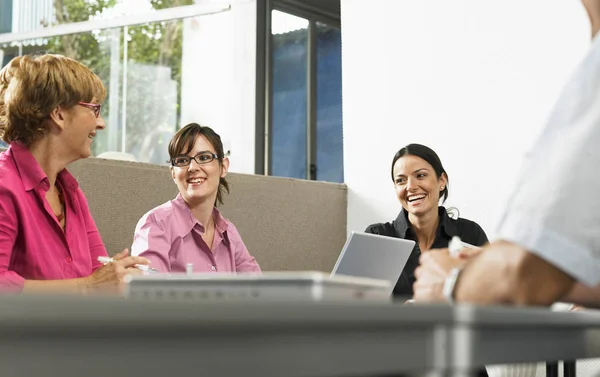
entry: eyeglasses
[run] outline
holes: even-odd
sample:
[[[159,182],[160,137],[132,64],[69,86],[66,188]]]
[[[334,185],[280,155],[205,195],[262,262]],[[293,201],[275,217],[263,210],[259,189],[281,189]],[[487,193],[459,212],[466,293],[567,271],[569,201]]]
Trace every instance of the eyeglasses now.
[[[191,164],[192,159],[196,161],[197,164],[206,164],[211,162],[215,159],[220,157],[212,152],[204,151],[206,152],[201,152],[196,155],[192,157],[184,155],[177,156],[171,159],[170,162],[173,166],[178,167],[182,167],[187,166]]]
[[[94,114],[97,119],[99,115],[101,110],[102,104],[96,104],[83,102],[79,102],[78,104],[85,107],[90,109],[94,111]]]

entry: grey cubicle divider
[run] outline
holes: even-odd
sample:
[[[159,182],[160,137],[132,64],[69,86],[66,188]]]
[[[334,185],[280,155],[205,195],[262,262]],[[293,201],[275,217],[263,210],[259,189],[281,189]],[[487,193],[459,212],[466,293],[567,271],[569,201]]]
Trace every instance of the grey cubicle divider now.
[[[223,214],[235,224],[249,250],[257,259],[264,270],[313,270],[330,271],[346,239],[346,221],[347,189],[345,185],[283,178],[230,173],[227,177],[230,183],[230,194],[224,197]],[[142,163],[90,158],[76,162],[67,167],[78,181],[88,200],[91,211],[109,253],[114,254],[131,245],[135,225],[143,214],[154,207],[174,198],[178,192],[171,178],[168,167]]]

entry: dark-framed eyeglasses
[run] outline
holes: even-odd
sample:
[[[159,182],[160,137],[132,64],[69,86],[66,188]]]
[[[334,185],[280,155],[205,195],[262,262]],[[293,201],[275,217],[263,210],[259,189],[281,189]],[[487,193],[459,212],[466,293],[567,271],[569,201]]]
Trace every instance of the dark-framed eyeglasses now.
[[[83,102],[79,102],[78,104],[85,107],[90,109],[93,110],[95,116],[97,119],[99,115],[102,107],[102,104],[96,104]]]
[[[219,159],[219,156],[213,153],[208,151],[204,151],[199,153],[192,157],[185,155],[176,156],[170,160],[171,165],[175,167],[182,167],[187,166],[191,164],[192,159],[196,161],[197,164],[206,164],[211,162],[215,159]]]

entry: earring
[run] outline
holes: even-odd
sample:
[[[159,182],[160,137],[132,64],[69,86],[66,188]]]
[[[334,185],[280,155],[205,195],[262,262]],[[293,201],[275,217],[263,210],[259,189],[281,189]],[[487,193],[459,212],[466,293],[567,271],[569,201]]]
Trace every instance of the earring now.
[[[444,186],[443,185],[440,189],[440,191],[443,191],[444,190]]]

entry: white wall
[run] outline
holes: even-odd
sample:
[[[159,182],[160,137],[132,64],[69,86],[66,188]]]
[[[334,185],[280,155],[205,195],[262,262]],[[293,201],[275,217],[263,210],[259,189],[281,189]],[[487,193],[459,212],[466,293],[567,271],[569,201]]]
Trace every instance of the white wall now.
[[[232,1],[231,10],[227,12],[184,19],[181,102],[181,126],[193,122],[212,127],[221,136],[225,150],[230,150],[230,171],[254,174],[255,146],[255,84],[256,62],[256,0],[251,0]],[[218,0],[196,0],[196,3],[224,3]]]
[[[479,0],[342,0],[343,109],[345,178],[349,188],[348,213],[348,230],[363,230],[369,223],[390,221],[396,217],[401,207],[396,198],[390,175],[391,160],[396,151],[408,143],[417,142],[430,146],[439,154],[450,178],[450,195],[447,205],[458,206],[462,216],[478,222],[492,238],[499,213],[512,187],[524,154],[541,128],[563,84],[586,51],[589,43],[589,25],[581,4],[571,0],[509,0],[501,1]]]

